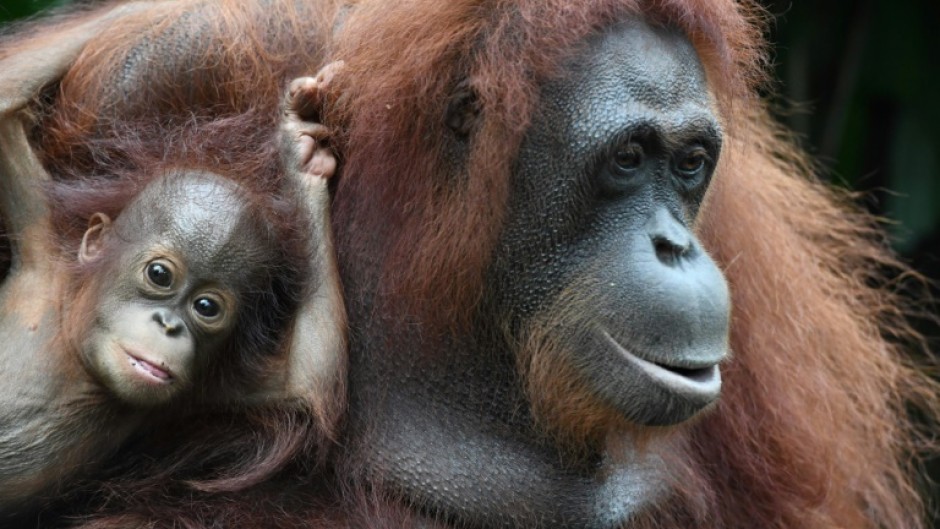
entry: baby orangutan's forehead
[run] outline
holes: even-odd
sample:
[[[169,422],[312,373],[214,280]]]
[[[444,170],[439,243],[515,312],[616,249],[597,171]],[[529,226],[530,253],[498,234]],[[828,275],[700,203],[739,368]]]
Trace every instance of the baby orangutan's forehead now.
[[[248,199],[233,182],[213,174],[196,172],[172,174],[148,187],[119,218],[119,224],[124,224],[123,233],[129,229],[144,240],[167,246],[184,258],[192,273],[222,280],[228,275],[243,276],[253,263],[263,262],[269,257],[270,247],[265,242],[263,223],[248,205]]]
[[[268,248],[258,235],[258,231],[246,208],[240,208],[215,216],[180,215],[166,234],[169,243],[183,253],[192,272],[217,276],[232,273],[237,273],[254,262],[262,259]]]
[[[165,233],[180,243],[185,243],[190,251],[204,253],[204,258],[208,258],[232,244],[232,239],[238,238],[240,229],[245,230],[245,218],[248,214],[242,200],[234,196],[229,190],[217,186],[206,185],[202,186],[188,186],[171,201],[174,205],[170,214],[165,216],[169,222],[165,226]]]
[[[196,274],[213,276],[219,279],[229,275],[242,276],[258,262],[263,262],[271,252],[262,235],[263,226],[260,219],[254,217],[244,198],[231,188],[210,185],[205,184],[185,186],[186,195],[178,201],[179,206],[170,217],[171,222],[166,235],[174,245],[184,250],[192,272]]]

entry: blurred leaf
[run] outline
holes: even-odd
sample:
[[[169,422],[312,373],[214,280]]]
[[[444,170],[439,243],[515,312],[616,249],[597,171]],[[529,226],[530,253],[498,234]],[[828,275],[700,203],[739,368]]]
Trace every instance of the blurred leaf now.
[[[0,23],[6,22],[31,15],[43,10],[68,4],[69,0],[3,0],[0,4]]]
[[[929,125],[923,117],[907,109],[902,115],[894,132],[890,153],[890,175],[889,186],[896,194],[890,196],[886,206],[888,215],[900,222],[894,231],[901,250],[910,250],[915,243],[926,236],[940,224],[940,161],[938,155],[936,137],[929,133]]]
[[[779,16],[770,36],[775,45],[777,73],[783,81],[779,96],[784,107],[809,110],[801,113],[780,116],[804,135],[805,147],[831,169],[832,181],[859,189],[872,197],[866,203],[875,214],[889,216],[900,223],[892,229],[901,253],[914,252],[919,241],[926,241],[940,234],[940,77],[935,58],[940,56],[940,41],[937,37],[940,3],[932,0],[912,0],[903,5],[877,0],[815,0],[807,3],[788,0],[763,0],[771,12]],[[928,274],[940,278],[939,271]]]

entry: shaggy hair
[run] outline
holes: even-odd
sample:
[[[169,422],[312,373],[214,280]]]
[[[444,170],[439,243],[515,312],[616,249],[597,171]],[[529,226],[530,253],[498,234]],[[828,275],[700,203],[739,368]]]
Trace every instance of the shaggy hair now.
[[[362,1],[343,8],[328,1],[157,2],[93,40],[59,85],[48,91],[38,108],[47,110],[36,133],[44,160],[59,181],[113,174],[126,178],[144,161],[193,157],[267,193],[277,182],[274,148],[258,131],[273,130],[279,97],[287,80],[340,58],[347,64],[323,120],[340,132],[335,145],[343,156],[343,173],[335,190],[334,219],[348,305],[375,295],[374,308],[389,321],[424,321],[429,332],[450,333],[469,324],[482,300],[483,276],[501,229],[514,155],[539,105],[539,86],[557,76],[590,37],[630,15],[683,30],[700,54],[726,134],[725,147],[696,230],[729,281],[732,298],[732,359],[723,366],[723,395],[714,411],[667,434],[662,446],[676,482],[674,495],[634,522],[638,528],[923,528],[912,457],[929,446],[912,424],[907,406],[915,405],[934,417],[936,387],[904,360],[903,347],[918,340],[905,321],[905,309],[887,277],[904,271],[887,250],[873,219],[815,179],[810,163],[774,121],[755,91],[765,83],[762,13],[752,2],[727,0],[441,0]],[[312,467],[302,454],[279,480],[257,486],[258,478],[236,483],[227,495],[199,494],[174,482],[174,472],[132,473],[109,483],[88,509],[101,511],[86,520],[85,528],[261,526],[295,527],[409,527],[416,520],[405,504],[363,483],[350,482],[342,458],[325,467]],[[194,454],[229,453],[232,472],[250,472],[248,434],[231,424],[224,440],[206,428],[192,428],[178,448],[162,455],[155,465],[192,474]],[[460,87],[471,87],[480,113],[466,159],[454,170],[445,112]],[[564,415],[582,434],[567,441],[585,440],[604,418],[593,410],[558,411],[531,386],[536,415]],[[24,30],[7,38],[0,56],[43,40]],[[47,33],[95,14],[82,11],[38,26]],[[275,427],[256,443],[296,450],[297,443],[276,443],[282,431]],[[532,380],[540,371],[522,358],[519,368]],[[362,292],[357,285],[378,282],[380,292]]]

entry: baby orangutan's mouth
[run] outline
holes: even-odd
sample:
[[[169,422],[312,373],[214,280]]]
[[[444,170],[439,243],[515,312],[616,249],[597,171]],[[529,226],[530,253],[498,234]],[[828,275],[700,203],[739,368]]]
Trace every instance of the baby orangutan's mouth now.
[[[168,369],[159,367],[154,363],[145,359],[136,351],[129,350],[125,347],[122,347],[125,353],[128,357],[132,366],[145,377],[155,382],[166,384],[173,382],[173,375]]]

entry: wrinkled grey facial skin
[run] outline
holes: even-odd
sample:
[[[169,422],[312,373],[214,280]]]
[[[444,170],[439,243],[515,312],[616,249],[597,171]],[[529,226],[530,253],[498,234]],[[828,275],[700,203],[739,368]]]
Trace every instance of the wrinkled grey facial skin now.
[[[721,135],[700,62],[687,39],[675,32],[636,21],[619,25],[590,40],[581,55],[572,59],[566,74],[542,87],[542,103],[516,160],[504,229],[487,280],[484,319],[508,316],[511,330],[517,333],[546,320],[568,292],[576,291],[578,320],[554,329],[564,357],[595,399],[639,427],[683,423],[717,399],[720,382],[718,362],[726,356],[729,302],[724,278],[693,235],[692,226],[720,153]],[[369,306],[351,305],[352,349],[350,443],[370,473],[432,516],[472,527],[577,527],[595,529],[618,527],[664,495],[668,478],[658,455],[633,449],[630,438],[610,440],[616,454],[602,446],[587,455],[570,455],[534,424],[516,366],[515,347],[498,337],[503,321],[482,321],[478,328],[445,344],[431,343],[418,325],[373,321]]]
[[[509,220],[497,259],[496,294],[502,307],[518,321],[545,315],[562,289],[577,307],[577,334],[569,316],[558,333],[570,346],[570,361],[601,400],[619,410],[628,420],[645,425],[669,425],[685,421],[717,398],[720,387],[718,364],[727,354],[729,299],[723,276],[690,231],[720,153],[721,134],[695,50],[678,33],[628,25],[608,35],[575,68],[569,77],[544,88],[541,112],[521,150],[512,189]]]

